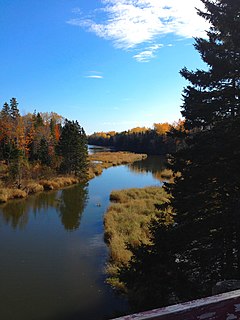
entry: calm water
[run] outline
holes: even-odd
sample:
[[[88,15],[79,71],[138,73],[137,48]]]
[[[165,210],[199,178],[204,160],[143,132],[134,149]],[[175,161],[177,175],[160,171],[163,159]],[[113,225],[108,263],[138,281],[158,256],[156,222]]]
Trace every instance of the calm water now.
[[[14,201],[0,207],[0,319],[15,320],[38,320],[109,319],[128,311],[127,302],[113,291],[105,282],[104,266],[108,258],[108,250],[103,240],[103,216],[109,204],[109,195],[112,190],[133,187],[141,187],[161,184],[155,177],[162,164],[160,158],[155,157],[129,166],[113,167],[105,170],[101,176],[91,180],[87,186],[79,185],[59,191],[46,193],[41,193],[22,201]],[[102,204],[98,208],[97,203]]]

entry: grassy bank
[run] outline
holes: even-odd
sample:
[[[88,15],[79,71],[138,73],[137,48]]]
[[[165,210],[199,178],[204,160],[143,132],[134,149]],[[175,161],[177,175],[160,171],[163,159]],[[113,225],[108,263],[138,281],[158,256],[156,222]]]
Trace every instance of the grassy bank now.
[[[100,175],[104,169],[114,166],[131,163],[137,161],[145,159],[148,156],[144,154],[138,154],[127,152],[100,152],[95,154],[89,155],[89,175],[88,173],[89,179],[95,178],[93,177]]]
[[[168,196],[162,187],[148,187],[139,189],[137,188],[117,191],[113,191],[110,196],[112,203],[106,212],[104,220],[105,232],[105,238],[109,246],[110,252],[110,259],[107,268],[107,272],[109,276],[108,281],[112,286],[120,289],[124,289],[118,278],[118,269],[126,265],[127,265],[132,255],[131,251],[127,245],[135,247],[141,244],[151,244],[151,239],[149,227],[149,222],[153,219],[157,219],[160,212],[158,209],[160,205],[164,204],[169,202],[169,194]],[[171,208],[167,207],[165,210],[166,223],[173,223],[173,218]]]
[[[26,198],[28,195],[43,191],[49,190],[53,190],[62,188],[78,183],[79,181],[77,178],[68,176],[63,176],[65,177],[57,177],[47,180],[46,179],[37,181],[23,181],[21,187],[21,189],[15,188],[0,188],[0,203],[4,203],[12,199],[17,199]]]
[[[80,182],[78,178],[73,176],[54,176],[53,172],[47,167],[42,167],[38,164],[35,164],[32,168],[31,173],[34,178],[22,179],[20,188],[16,188],[16,183],[13,181],[9,181],[8,177],[9,173],[9,168],[4,162],[0,162],[0,203],[4,203],[12,199],[16,199],[25,198],[29,195],[46,190],[60,189]],[[129,163],[146,158],[148,156],[141,154],[137,154],[126,152],[104,152],[94,155],[89,155],[89,164],[88,179],[91,179],[101,174],[103,170],[112,166]]]

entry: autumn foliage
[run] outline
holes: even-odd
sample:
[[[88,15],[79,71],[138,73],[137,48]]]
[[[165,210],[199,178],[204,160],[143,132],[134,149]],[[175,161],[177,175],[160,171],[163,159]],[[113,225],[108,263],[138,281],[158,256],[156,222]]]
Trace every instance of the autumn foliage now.
[[[21,186],[22,179],[36,179],[53,175],[61,171],[61,165],[67,153],[63,150],[62,154],[58,154],[57,149],[60,143],[62,133],[67,123],[70,123],[76,130],[76,135],[72,137],[65,136],[65,139],[73,139],[74,141],[80,137],[82,144],[82,151],[80,147],[78,158],[74,155],[74,159],[83,159],[83,163],[87,157],[85,133],[83,129],[79,126],[77,122],[72,122],[53,112],[38,113],[35,111],[22,116],[18,109],[18,104],[16,99],[12,98],[9,103],[4,104],[0,113],[0,161],[8,166],[8,174],[5,180],[14,182]],[[73,173],[75,175],[76,169]]]
[[[88,139],[89,144],[112,147],[117,150],[151,154],[166,154],[170,152],[174,152],[178,144],[178,140],[174,137],[173,139],[170,133],[175,130],[180,130],[181,127],[184,131],[184,120],[180,120],[172,124],[166,123],[154,123],[153,129],[144,127],[138,127],[119,133],[114,131],[108,132],[97,132],[89,136]]]

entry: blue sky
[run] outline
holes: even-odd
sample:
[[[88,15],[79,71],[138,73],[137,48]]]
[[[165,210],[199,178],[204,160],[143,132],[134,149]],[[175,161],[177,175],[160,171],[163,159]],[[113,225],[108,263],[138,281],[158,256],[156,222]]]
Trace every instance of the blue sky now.
[[[78,120],[88,134],[98,131],[122,131],[138,126],[151,127],[153,123],[172,122],[180,118],[181,94],[186,82],[178,73],[183,66],[194,69],[203,67],[200,57],[192,45],[194,36],[203,36],[208,26],[204,20],[197,16],[195,7],[203,8],[200,0],[83,0],[0,0],[0,41],[1,45],[0,56],[0,105],[16,96],[22,114],[35,111],[44,112],[54,111],[71,120]]]

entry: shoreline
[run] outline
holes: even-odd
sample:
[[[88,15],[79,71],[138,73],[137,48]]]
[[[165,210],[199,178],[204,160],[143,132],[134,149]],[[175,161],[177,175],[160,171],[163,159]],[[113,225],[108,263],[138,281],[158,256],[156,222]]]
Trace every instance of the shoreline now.
[[[35,194],[39,192],[54,190],[58,190],[75,184],[83,182],[87,182],[92,179],[102,174],[103,170],[114,166],[132,163],[136,161],[140,161],[147,158],[147,154],[137,154],[129,152],[100,152],[96,154],[89,155],[89,165],[87,177],[84,181],[74,176],[66,175],[68,176],[56,176],[49,179],[29,180],[25,180],[23,179],[21,188],[1,187],[0,190],[0,205],[4,205],[6,203],[10,200],[21,199],[27,199],[29,195]]]

